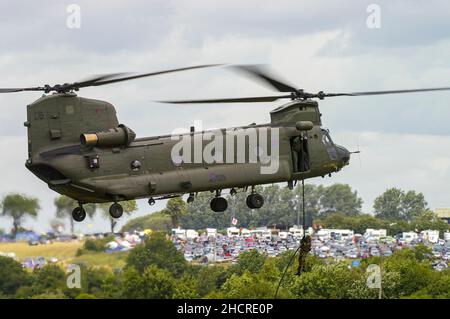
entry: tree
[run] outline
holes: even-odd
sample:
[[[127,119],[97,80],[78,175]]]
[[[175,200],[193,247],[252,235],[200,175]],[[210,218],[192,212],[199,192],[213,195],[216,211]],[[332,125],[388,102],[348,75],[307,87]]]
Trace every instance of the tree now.
[[[27,298],[35,296],[41,296],[47,294],[62,294],[67,287],[66,282],[66,275],[63,269],[59,266],[55,264],[48,264],[39,269],[35,269],[32,274],[30,285],[21,287],[17,294],[21,297]]]
[[[110,204],[108,203],[100,203],[102,204],[98,204],[98,209],[101,211],[102,215],[110,221],[110,227],[111,233],[114,233],[115,226],[117,225],[117,220],[111,216],[109,212]],[[122,207],[125,214],[129,215],[135,211],[137,210],[137,204],[135,200],[131,200],[127,201],[121,202]]]
[[[374,204],[373,206],[377,217],[390,220],[400,219],[401,214],[401,210],[402,196],[403,192],[399,189],[395,188],[391,188],[386,190],[383,194],[379,196],[374,200]]]
[[[242,275],[246,270],[250,273],[258,273],[264,264],[267,258],[261,254],[255,249],[243,252],[238,255],[237,263],[233,266],[232,271],[238,275]]]
[[[230,226],[230,222],[233,216],[238,220],[237,226],[247,228],[265,226],[276,226],[283,229],[290,227],[297,222],[296,195],[299,196],[300,205],[302,205],[302,190],[299,184],[293,191],[286,187],[282,187],[278,184],[274,184],[264,187],[258,186],[254,189],[264,197],[265,203],[262,208],[253,210],[247,207],[246,200],[248,193],[240,190],[233,196],[227,195],[228,209],[224,212],[219,214],[211,211],[209,203],[212,197],[212,193],[206,192],[197,195],[194,202],[188,205],[187,213],[180,217],[181,225],[186,228],[202,229],[212,227],[222,229]],[[346,215],[354,216],[360,213],[362,202],[361,198],[346,184],[337,184],[327,187],[308,184],[305,187],[305,199],[306,213],[313,218],[320,216],[322,218],[334,212],[340,212]]]
[[[127,267],[132,267],[142,274],[149,265],[155,265],[160,268],[167,270],[177,277],[181,276],[187,267],[187,263],[182,253],[178,251],[171,241],[167,239],[165,234],[157,232],[155,232],[147,239],[143,245],[136,247],[130,252],[127,258]]]
[[[352,229],[355,233],[364,234],[367,228],[371,228],[375,229],[386,228],[389,226],[388,223],[373,216],[367,214],[363,214],[356,216],[347,216],[341,213],[335,213],[328,215],[326,218],[315,221],[319,224],[325,228],[346,229]]]
[[[358,277],[358,273],[349,270],[345,264],[339,263],[341,264],[321,265],[314,265],[310,271],[304,273],[300,276],[295,277],[291,285],[291,291],[299,298],[324,298],[328,299],[345,298],[349,298],[350,290],[350,283],[354,282]]]
[[[184,274],[181,278],[176,280],[175,283],[174,292],[172,298],[177,299],[194,299],[199,298],[199,294],[197,285],[198,279],[188,275]]]
[[[56,218],[65,218],[69,219],[70,227],[72,235],[74,232],[74,221],[72,216],[72,212],[74,208],[78,206],[78,202],[69,197],[64,195],[59,195],[61,196],[56,197],[54,201],[54,205],[56,206]],[[87,204],[82,206],[90,218],[94,215],[96,209],[94,204]]]
[[[150,229],[154,231],[160,231],[170,233],[172,226],[172,222],[170,217],[166,214],[159,212],[155,212],[150,214],[132,219],[127,222],[121,229],[122,232],[130,232],[130,231]]]
[[[362,199],[358,196],[356,191],[352,191],[351,187],[346,184],[335,184],[324,188],[320,197],[320,217],[325,216],[331,213],[338,212],[342,213],[349,216],[353,216],[358,215],[361,211],[362,203],[363,203]]]
[[[122,298],[141,299],[171,299],[175,292],[176,283],[172,275],[169,271],[159,268],[155,265],[150,265],[144,269],[143,273],[140,273],[133,268],[127,269],[124,275],[124,279],[122,291]]]
[[[425,287],[409,296],[406,298],[413,298],[428,299],[432,298],[449,299],[450,297],[450,274],[443,272],[435,272],[431,277],[429,281]]]
[[[18,231],[21,227],[23,220],[28,216],[36,217],[40,208],[38,199],[26,196],[27,195],[20,194],[14,193],[16,194],[10,194],[4,197],[2,204],[2,215],[10,217],[13,219],[13,230],[12,230],[14,237]]]
[[[223,285],[221,289],[221,295],[217,296],[218,297],[226,298],[257,299],[270,299],[274,298],[279,280],[282,274],[276,266],[274,259],[267,259],[257,273],[252,273],[246,269],[241,275],[235,274],[231,275]],[[285,299],[293,296],[282,286],[279,291],[277,297]]]
[[[439,230],[441,235],[446,232],[450,230],[450,226],[448,223],[441,219],[432,211],[427,210],[418,216],[414,217],[411,221],[411,229],[419,231],[428,230]]]
[[[187,212],[187,205],[185,201],[180,197],[176,197],[168,200],[166,207],[162,212],[162,213],[166,214],[171,217],[172,223],[173,228],[177,228],[179,224],[179,220],[181,216],[185,215]]]
[[[427,207],[427,203],[422,193],[417,193],[411,190],[404,193],[402,200],[402,206],[403,218],[406,220],[411,220],[416,217],[420,216],[422,213],[426,211]]]
[[[318,185],[318,186],[310,184],[305,184],[305,209],[306,213],[311,215],[313,218],[317,217],[321,208],[321,203],[320,203],[322,195],[325,189],[322,185]],[[302,187],[300,182],[294,190],[294,196],[298,195],[302,204]]]
[[[423,194],[412,191],[404,192],[403,190],[395,188],[388,189],[374,200],[374,208],[376,216],[383,219],[392,220],[405,220],[409,221],[413,218],[418,216],[426,210],[427,204]]]
[[[282,228],[286,228],[296,223],[296,211],[294,208],[294,204],[293,199],[295,195],[292,191],[285,187],[281,187],[276,184],[258,190],[264,198],[265,203],[263,207],[257,210],[253,210],[252,221],[252,226],[275,226]],[[245,197],[243,200],[243,205],[245,205]],[[252,213],[251,209],[249,213]]]
[[[29,283],[29,274],[22,267],[20,263],[11,258],[7,257],[0,256],[0,295],[8,296],[9,297],[13,297],[16,293],[19,288]]]
[[[192,265],[187,269],[192,273],[192,277],[197,278],[196,283],[196,290],[200,298],[210,294],[216,292],[229,277],[232,274],[226,270],[230,269],[226,266],[220,265],[214,264],[216,265],[205,267],[202,265]]]
[[[365,271],[368,269],[364,266],[359,274],[355,279],[350,285],[348,293],[351,299],[379,299],[379,289],[373,288],[368,287],[367,282],[369,278],[373,273]],[[387,272],[382,270],[381,271],[382,298],[391,298],[396,290],[399,283],[399,273],[392,271]],[[357,275],[359,273],[355,271]]]
[[[81,294],[93,295],[99,298],[105,298],[107,295],[105,284],[114,274],[109,268],[103,267],[87,267],[86,265],[80,264],[81,274],[81,292],[75,295],[79,300]],[[70,289],[66,289],[66,295],[68,292],[74,295],[74,288]]]
[[[433,275],[433,271],[428,260],[421,260],[417,258],[422,258],[423,252],[421,247],[419,251],[408,249],[402,250],[397,252],[388,258],[383,262],[382,269],[387,272],[395,272],[399,274],[397,284],[387,297],[390,298],[399,298],[408,296],[426,287],[430,281]]]
[[[195,198],[194,202],[188,204],[186,214],[180,216],[179,222],[181,226],[185,228],[198,229],[205,229],[208,227],[213,227],[217,228],[222,229],[229,226],[231,218],[230,215],[230,205],[226,212],[219,213],[213,212],[210,208],[210,201],[213,196],[210,192],[200,192]]]

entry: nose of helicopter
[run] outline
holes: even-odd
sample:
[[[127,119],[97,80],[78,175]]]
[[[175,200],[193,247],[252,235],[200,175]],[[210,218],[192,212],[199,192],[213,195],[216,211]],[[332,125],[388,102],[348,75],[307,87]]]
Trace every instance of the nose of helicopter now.
[[[338,145],[337,148],[338,156],[342,167],[349,164],[350,157],[350,153],[345,147]]]

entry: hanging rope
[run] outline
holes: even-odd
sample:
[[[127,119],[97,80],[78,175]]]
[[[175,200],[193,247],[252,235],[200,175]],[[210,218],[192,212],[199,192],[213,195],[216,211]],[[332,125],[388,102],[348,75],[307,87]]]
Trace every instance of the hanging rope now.
[[[303,271],[307,254],[308,254],[311,249],[311,237],[306,235],[306,223],[305,200],[305,189],[304,180],[302,180],[302,211],[303,221],[302,225],[303,231],[303,236],[300,242],[300,244],[295,251],[291,256],[287,265],[286,266],[280,279],[275,293],[274,299],[276,299],[278,294],[279,289],[287,271],[297,253],[297,252],[301,251],[298,258],[299,263],[296,275],[300,275]],[[301,203],[297,202],[297,206]]]
[[[303,232],[303,237],[300,242],[300,251],[298,259],[298,266],[297,270],[296,275],[301,275],[301,274],[304,270],[304,269],[306,262],[306,258],[308,254],[311,250],[311,237],[306,235],[307,228],[306,225],[306,220],[305,197],[305,193],[304,180],[302,180],[302,208],[303,220],[302,224]]]

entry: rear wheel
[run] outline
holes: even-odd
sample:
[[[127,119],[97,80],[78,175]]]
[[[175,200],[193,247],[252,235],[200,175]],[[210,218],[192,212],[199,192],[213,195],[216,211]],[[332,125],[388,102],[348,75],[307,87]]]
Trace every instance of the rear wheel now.
[[[249,195],[248,195],[246,199],[246,203],[249,208],[254,209],[258,209],[262,207],[264,203],[264,199],[263,196],[257,193],[253,193]]]
[[[110,212],[111,217],[116,218],[120,218],[123,214],[123,208],[120,204],[116,203],[115,203],[111,205],[109,209],[109,214]]]
[[[211,200],[210,205],[211,209],[215,212],[222,212],[226,210],[228,206],[227,200],[225,198],[221,197],[216,197]]]
[[[72,215],[73,219],[77,222],[82,222],[86,217],[86,212],[83,207],[77,207],[73,210]]]

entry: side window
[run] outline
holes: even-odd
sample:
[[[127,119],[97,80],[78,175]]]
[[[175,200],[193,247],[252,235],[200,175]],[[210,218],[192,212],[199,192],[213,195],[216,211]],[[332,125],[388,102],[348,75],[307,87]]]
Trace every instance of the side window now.
[[[323,132],[322,138],[322,142],[327,145],[327,144],[331,144],[330,143],[328,136],[324,133]]]

